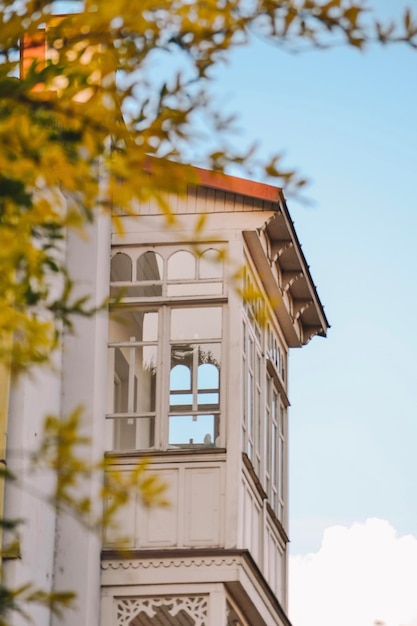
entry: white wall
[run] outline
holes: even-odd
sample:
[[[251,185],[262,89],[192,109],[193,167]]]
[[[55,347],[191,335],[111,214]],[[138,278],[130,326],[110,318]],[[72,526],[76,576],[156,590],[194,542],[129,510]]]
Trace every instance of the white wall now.
[[[90,439],[90,445],[80,450],[80,454],[88,461],[93,463],[102,459],[104,450],[104,418],[106,407],[106,349],[108,325],[107,312],[102,312],[90,318],[77,319],[74,334],[65,334],[63,344],[62,389],[62,414],[67,415],[79,405],[83,408],[83,434]],[[101,537],[97,533],[83,529],[73,516],[61,513],[57,523],[55,571],[55,590],[74,590],[78,598],[76,612],[66,612],[63,618],[53,618],[51,626],[71,626],[75,623],[96,626],[99,622],[100,564]],[[91,294],[93,306],[101,304],[108,294],[110,243],[110,220],[108,215],[100,215],[82,238],[73,233],[68,236],[67,262],[71,277],[78,281],[77,295]],[[83,478],[79,495],[91,496],[97,504],[97,512],[100,513],[102,505],[98,497],[102,476],[91,479]]]
[[[47,414],[59,415],[60,410],[61,390],[59,371],[59,352],[54,358],[55,371],[45,368],[36,370],[30,377],[22,375],[13,385],[11,390],[7,444],[7,467],[16,477],[16,483],[10,482],[6,483],[5,518],[19,519],[23,520],[20,530],[21,544],[20,549],[21,559],[4,559],[4,585],[15,588],[28,583],[50,592],[53,582],[53,567],[55,528],[56,521],[54,509],[48,505],[47,501],[54,483],[54,476],[44,472],[34,474],[30,467],[30,454],[37,448],[41,435],[44,419]],[[32,605],[29,611],[35,625],[49,623],[48,610]],[[28,624],[20,615],[14,614],[10,619],[10,624]],[[5,534],[5,542],[12,538]]]

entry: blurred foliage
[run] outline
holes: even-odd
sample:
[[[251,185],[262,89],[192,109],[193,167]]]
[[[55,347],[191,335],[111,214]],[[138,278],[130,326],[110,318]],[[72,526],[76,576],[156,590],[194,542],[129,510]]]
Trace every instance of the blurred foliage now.
[[[41,442],[36,452],[32,455],[31,462],[32,471],[50,471],[54,478],[54,487],[47,497],[47,502],[57,510],[69,514],[90,530],[101,533],[108,528],[113,527],[117,530],[115,516],[120,508],[127,503],[131,495],[139,493],[145,506],[164,506],[168,504],[164,496],[165,485],[156,475],[146,471],[149,464],[146,459],[139,462],[131,472],[119,472],[110,466],[107,458],[92,463],[89,453],[90,439],[82,435],[82,409],[78,408],[66,417],[46,416]],[[91,490],[91,484],[96,484],[96,489]],[[102,502],[107,503],[103,511]],[[105,469],[105,481],[103,478]]]
[[[34,603],[48,607],[56,616],[61,616],[63,611],[72,606],[75,598],[74,593],[70,592],[46,592],[30,584],[24,585],[16,589],[11,589],[0,584],[0,626],[10,626],[9,616],[13,612],[17,613],[23,616],[30,624],[30,613],[23,608],[25,604],[29,606]]]

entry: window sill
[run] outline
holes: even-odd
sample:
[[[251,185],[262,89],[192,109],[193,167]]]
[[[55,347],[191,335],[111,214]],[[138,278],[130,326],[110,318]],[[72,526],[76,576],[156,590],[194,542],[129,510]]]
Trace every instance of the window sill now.
[[[193,460],[200,461],[204,458],[210,458],[210,460],[219,460],[224,461],[226,457],[226,448],[202,447],[200,448],[196,447],[194,448],[173,448],[165,450],[157,450],[119,451],[110,451],[105,453],[105,458],[114,461],[115,464],[122,463],[129,463],[133,459],[146,458],[153,462],[169,462],[171,459],[176,461],[180,458],[183,460]]]

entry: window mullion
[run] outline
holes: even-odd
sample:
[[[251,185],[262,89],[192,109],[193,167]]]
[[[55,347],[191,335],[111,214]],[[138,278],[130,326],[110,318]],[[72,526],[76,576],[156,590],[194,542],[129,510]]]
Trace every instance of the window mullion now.
[[[193,349],[192,377],[191,384],[192,388],[193,404],[193,411],[198,411],[198,364],[199,346],[195,345]]]
[[[135,379],[135,366],[136,352],[136,348],[132,346],[133,347],[129,347],[129,355],[128,362],[129,366],[128,383],[128,411],[132,413],[135,412],[134,401]],[[134,336],[130,341],[135,341]]]
[[[168,444],[169,420],[167,417],[170,411],[170,382],[171,360],[171,309],[165,305],[160,307],[161,323],[161,331],[158,340],[158,345],[160,356],[159,379],[158,401],[156,419],[156,431],[158,434],[159,446],[165,448]],[[169,363],[169,366],[164,365]]]

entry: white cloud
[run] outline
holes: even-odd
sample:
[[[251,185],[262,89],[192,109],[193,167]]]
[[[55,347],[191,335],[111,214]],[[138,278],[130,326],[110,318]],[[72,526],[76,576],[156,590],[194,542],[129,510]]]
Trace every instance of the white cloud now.
[[[417,626],[417,538],[410,535],[398,537],[394,528],[386,521],[379,519],[370,519],[363,523],[354,523],[351,527],[333,526],[325,530],[320,551],[311,554],[290,556],[289,613],[293,626]]]

